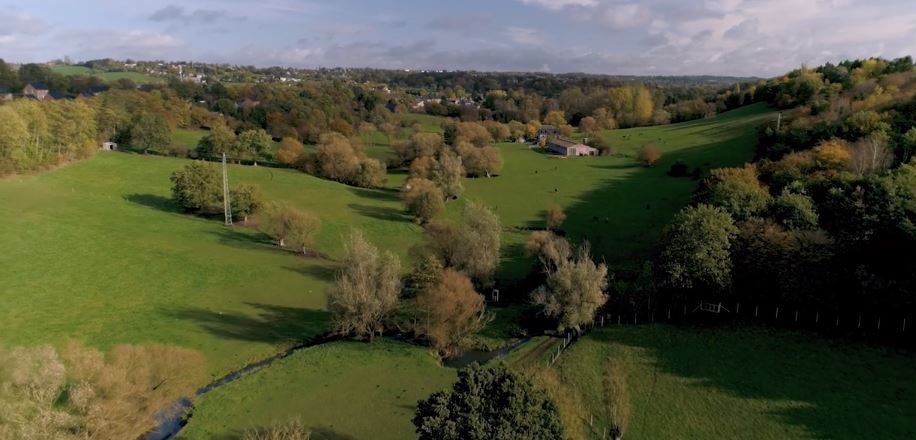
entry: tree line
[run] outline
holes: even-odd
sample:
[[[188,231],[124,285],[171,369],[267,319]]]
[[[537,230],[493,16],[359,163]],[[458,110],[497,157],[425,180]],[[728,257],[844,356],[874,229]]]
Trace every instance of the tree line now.
[[[697,192],[692,205],[678,214],[665,232],[652,268],[654,282],[643,285],[643,290],[658,290],[677,298],[729,298],[845,310],[914,310],[916,230],[916,164],[911,160],[916,128],[916,74],[909,58],[890,61],[871,59],[798,70],[770,82],[779,86],[768,92],[775,105],[796,105],[786,117],[761,129],[759,161],[740,167],[713,170]]]

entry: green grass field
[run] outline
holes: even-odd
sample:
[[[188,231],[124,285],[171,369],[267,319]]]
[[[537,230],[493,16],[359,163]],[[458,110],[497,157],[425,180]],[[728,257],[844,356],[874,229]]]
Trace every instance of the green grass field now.
[[[172,136],[172,146],[179,146],[187,148],[188,150],[192,150],[196,148],[200,139],[207,135],[207,130],[195,129],[186,129],[178,128],[173,131]]]
[[[257,184],[269,199],[312,211],[323,220],[315,248],[326,258],[306,258],[275,249],[263,235],[247,227],[225,228],[218,219],[202,219],[178,213],[169,199],[169,174],[187,164],[187,160],[117,152],[104,154],[48,173],[0,179],[0,240],[6,252],[0,253],[3,281],[0,285],[0,342],[7,345],[58,344],[73,337],[104,349],[118,343],[162,342],[199,350],[207,357],[210,374],[217,376],[274,353],[295,341],[322,333],[327,327],[325,290],[332,284],[343,235],[358,227],[379,247],[397,252],[405,261],[410,247],[421,240],[421,230],[404,211],[397,191],[406,176],[393,172],[385,189],[373,190],[353,188],[280,168],[230,166],[232,182]],[[697,181],[666,177],[667,166],[680,157],[700,167],[740,164],[751,157],[755,124],[771,116],[766,108],[755,106],[724,114],[713,120],[668,126],[622,130],[606,133],[620,153],[612,157],[556,159],[518,144],[500,144],[507,165],[499,178],[466,180],[466,197],[450,204],[446,217],[456,216],[467,199],[492,205],[504,224],[504,257],[501,278],[521,277],[530,267],[518,248],[526,236],[513,228],[540,225],[539,213],[553,202],[564,206],[570,217],[563,229],[576,240],[590,238],[599,254],[620,267],[630,258],[646,257],[661,227],[687,200]],[[201,399],[186,435],[190,438],[205,438],[299,416],[316,428],[359,438],[402,439],[410,433],[409,416],[416,399],[447,385],[455,371],[439,367],[424,349],[386,342],[375,346],[345,343],[302,352]],[[492,347],[513,333],[515,309],[505,309],[476,342]],[[651,170],[634,164],[634,150],[648,140],[660,144],[666,157]],[[199,131],[178,131],[175,142],[194,143]],[[528,292],[506,292],[521,298]],[[369,392],[378,384],[380,395]]]
[[[0,331],[6,344],[56,343],[71,336],[105,348],[116,343],[162,341],[201,350],[208,356],[213,373],[221,373],[276,351],[291,341],[325,331],[324,292],[333,277],[335,262],[306,258],[274,249],[261,234],[246,228],[225,229],[218,221],[191,217],[176,212],[169,199],[168,175],[188,162],[184,160],[112,152],[46,174],[10,178],[0,181],[0,238],[6,250],[0,258],[5,273],[0,293],[5,305],[0,311]],[[257,183],[270,199],[304,208],[322,216],[322,230],[316,247],[331,258],[340,256],[340,237],[356,226],[380,246],[406,255],[406,247],[419,240],[419,228],[403,215],[396,193],[351,188],[305,175],[296,171],[234,166],[230,171],[234,182]]]
[[[608,157],[559,158],[535,152],[525,145],[511,143],[501,144],[505,165],[502,174],[496,178],[469,179],[465,183],[466,199],[483,202],[497,210],[505,229],[504,243],[508,251],[501,272],[501,279],[510,280],[525,276],[532,263],[522,257],[520,248],[527,236],[528,231],[514,232],[511,227],[543,227],[543,210],[554,204],[562,206],[568,217],[562,228],[574,242],[590,241],[594,254],[620,269],[632,269],[641,265],[657,241],[662,228],[689,200],[698,183],[691,178],[673,178],[666,175],[671,164],[680,159],[695,167],[704,168],[740,165],[752,159],[756,135],[755,127],[772,116],[770,110],[759,104],[723,114],[712,120],[703,120],[674,125],[609,131],[602,134],[617,152]],[[648,142],[656,143],[665,154],[655,167],[647,168],[636,163],[635,156],[639,147]],[[458,215],[461,203],[453,203],[450,215]]]
[[[455,377],[455,370],[443,368],[428,350],[398,342],[379,341],[374,343],[340,342],[299,352],[266,370],[204,396],[198,401],[194,415],[180,438],[195,439],[234,438],[246,430],[296,417],[313,432],[313,439],[404,439],[413,437],[413,426],[410,422],[418,400],[449,386]]]
[[[597,431],[607,426],[607,403],[604,380],[608,358],[621,360],[625,372],[631,413],[624,439],[776,439],[799,438],[859,439],[866,438],[903,439],[916,437],[916,365],[911,354],[869,348],[845,341],[834,343],[803,333],[758,330],[683,328],[660,325],[603,329],[597,330],[570,348],[555,365],[571,392],[579,393],[592,411]]]
[[[128,79],[138,84],[151,83],[161,83],[166,82],[164,78],[152,76],[147,74],[136,72],[125,71],[121,72],[111,72],[91,69],[84,66],[64,65],[52,66],[52,71],[61,75],[70,76],[95,76],[105,81],[112,82],[121,79]]]

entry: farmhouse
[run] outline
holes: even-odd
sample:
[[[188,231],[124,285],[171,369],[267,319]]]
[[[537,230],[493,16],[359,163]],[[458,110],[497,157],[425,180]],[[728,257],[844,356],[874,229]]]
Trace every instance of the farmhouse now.
[[[551,125],[542,125],[538,130],[537,134],[538,140],[551,138],[559,135],[560,133],[559,129],[555,126]]]
[[[49,94],[49,89],[47,85],[43,83],[39,82],[34,82],[26,85],[23,89],[23,97],[32,98],[38,100],[46,100]]]
[[[100,150],[105,151],[114,151],[118,149],[118,144],[114,142],[105,142],[101,143],[100,148]]]
[[[547,150],[552,153],[563,156],[598,156],[598,150],[592,147],[566,139],[557,137],[550,139],[547,143]]]

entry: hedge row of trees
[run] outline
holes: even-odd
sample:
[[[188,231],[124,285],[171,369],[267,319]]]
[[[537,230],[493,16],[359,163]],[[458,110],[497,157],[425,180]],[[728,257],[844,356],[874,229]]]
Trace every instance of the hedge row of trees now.
[[[715,296],[728,296],[789,304],[831,307],[912,309],[915,305],[916,273],[916,227],[916,164],[904,164],[888,170],[889,159],[869,155],[867,163],[858,155],[872,151],[867,144],[852,145],[842,140],[825,141],[813,150],[789,154],[780,161],[714,170],[696,196],[696,204],[679,213],[665,234],[655,267],[661,287],[676,291],[715,292]]]
[[[911,161],[916,139],[916,72],[909,57],[891,61],[872,59],[799,70],[765,83],[756,91],[779,105],[796,105],[780,123],[767,125],[761,132],[759,151],[762,160],[742,167],[713,170],[695,196],[694,204],[678,214],[664,235],[654,266],[656,285],[671,294],[739,298],[827,308],[915,310],[916,260],[916,164]]]

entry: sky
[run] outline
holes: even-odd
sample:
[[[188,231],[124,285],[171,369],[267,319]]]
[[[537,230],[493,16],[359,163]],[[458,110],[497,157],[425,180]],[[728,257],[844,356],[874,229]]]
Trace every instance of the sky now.
[[[913,0],[383,0],[78,0],[0,0],[0,57],[12,62],[39,62],[68,57],[76,61],[100,58],[185,60],[262,66],[323,67],[359,67],[499,71],[577,72],[630,75],[693,75],[702,74],[771,77],[800,66],[872,56],[893,57],[916,54],[916,5]]]

